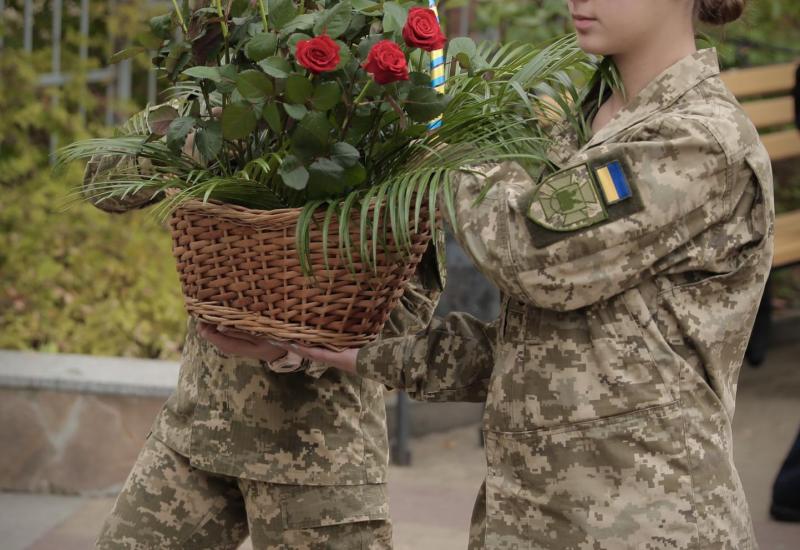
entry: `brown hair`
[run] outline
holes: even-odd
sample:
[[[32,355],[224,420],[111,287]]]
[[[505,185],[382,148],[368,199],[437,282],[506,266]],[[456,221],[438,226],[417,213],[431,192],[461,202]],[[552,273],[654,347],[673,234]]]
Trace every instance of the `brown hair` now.
[[[697,15],[700,21],[714,25],[723,25],[734,21],[741,17],[744,12],[747,0],[696,0],[696,7]]]

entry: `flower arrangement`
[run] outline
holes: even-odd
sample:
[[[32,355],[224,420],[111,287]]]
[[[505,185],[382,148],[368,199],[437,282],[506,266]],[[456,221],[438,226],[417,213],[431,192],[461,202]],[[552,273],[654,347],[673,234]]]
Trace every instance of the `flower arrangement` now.
[[[153,63],[172,84],[164,103],[135,115],[114,137],[84,140],[61,149],[60,162],[99,157],[121,159],[95,179],[87,197],[94,202],[143,194],[166,197],[157,208],[165,215],[199,201],[273,212],[294,210],[296,250],[304,276],[333,278],[328,251],[331,231],[338,237],[338,255],[364,283],[367,272],[397,261],[386,258],[388,252],[419,258],[420,231],[436,232],[437,199],[443,196],[445,209],[452,215],[451,175],[479,164],[513,159],[536,171],[547,163],[550,121],[559,117],[583,129],[581,106],[587,89],[572,83],[598,73],[596,63],[582,53],[571,35],[542,47],[526,44],[478,45],[464,36],[448,41],[444,70],[448,75],[446,95],[430,75],[431,52],[438,52],[446,42],[435,11],[414,1],[332,0],[214,0],[198,4],[174,1],[174,11],[151,19],[150,32],[116,59],[156,50]],[[218,282],[198,293],[225,301],[225,315],[237,316],[236,307],[253,307],[255,274],[248,281]],[[238,274],[235,261],[218,258],[184,277],[184,291],[210,270],[216,274],[220,260]],[[173,232],[179,264],[200,245],[184,246],[174,229],[183,222],[174,221]],[[257,308],[298,301],[269,298]],[[413,261],[396,278],[400,286],[413,270]],[[392,288],[385,303],[395,303],[401,291]],[[309,282],[285,275],[306,290]],[[254,265],[246,250],[241,265]],[[231,290],[227,294],[214,289],[227,283]],[[303,301],[315,291],[301,291]],[[216,255],[220,246],[208,245]],[[211,318],[220,320],[218,309]]]
[[[451,78],[447,96],[431,88],[429,52],[442,47],[446,40],[433,10],[409,2],[358,0],[324,0],[296,2],[290,0],[210,1],[192,10],[189,2],[176,2],[174,11],[151,19],[148,32],[137,45],[116,55],[117,60],[156,49],[153,63],[172,84],[166,104],[144,110],[121,136],[80,141],[61,150],[61,162],[107,154],[139,160],[109,173],[93,189],[92,201],[144,192],[158,193],[170,188],[180,190],[161,204],[165,213],[191,197],[264,209],[329,207],[342,216],[377,201],[376,212],[395,212],[385,220],[406,219],[396,208],[410,206],[405,196],[427,191],[433,216],[438,186],[445,184],[451,172],[469,165],[511,158],[537,163],[544,162],[548,139],[539,122],[559,107],[531,93],[538,88],[561,98],[579,94],[564,77],[566,70],[591,71],[592,64],[569,37],[542,49],[532,45],[478,46],[465,37],[451,40],[446,64]],[[442,130],[428,134],[427,122],[442,115]],[[192,133],[192,152],[184,148]]]

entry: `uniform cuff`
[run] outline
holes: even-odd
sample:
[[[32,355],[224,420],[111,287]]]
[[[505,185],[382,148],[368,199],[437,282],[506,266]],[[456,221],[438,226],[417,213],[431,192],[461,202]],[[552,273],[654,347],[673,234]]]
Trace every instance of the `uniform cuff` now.
[[[356,373],[361,376],[378,382],[390,388],[405,388],[405,378],[404,373],[406,350],[409,345],[413,343],[413,336],[408,337],[397,337],[383,339],[366,345],[359,350],[356,360]]]

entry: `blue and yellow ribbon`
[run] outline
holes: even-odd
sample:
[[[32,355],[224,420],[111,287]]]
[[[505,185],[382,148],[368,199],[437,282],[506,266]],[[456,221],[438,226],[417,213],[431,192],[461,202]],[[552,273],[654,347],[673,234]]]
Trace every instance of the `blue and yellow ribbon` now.
[[[445,90],[445,58],[443,49],[430,51],[431,63],[431,69],[432,87],[439,93],[444,94]],[[431,132],[441,127],[442,123],[442,116],[440,115],[428,123],[428,128]],[[440,21],[436,4],[436,0],[429,0],[429,7],[436,15],[438,21]]]

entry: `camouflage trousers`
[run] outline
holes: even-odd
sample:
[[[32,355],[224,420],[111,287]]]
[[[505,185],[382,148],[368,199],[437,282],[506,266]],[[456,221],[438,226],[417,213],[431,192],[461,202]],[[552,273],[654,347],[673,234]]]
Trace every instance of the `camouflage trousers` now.
[[[391,531],[384,485],[348,486],[303,486],[275,484],[214,474],[192,467],[187,459],[151,436],[144,447],[99,535],[96,547],[102,549],[158,550],[235,549],[250,535],[254,549],[308,550],[325,549],[358,550],[391,550]]]

